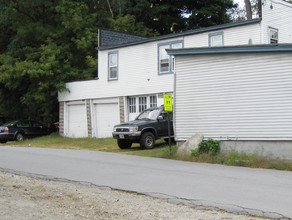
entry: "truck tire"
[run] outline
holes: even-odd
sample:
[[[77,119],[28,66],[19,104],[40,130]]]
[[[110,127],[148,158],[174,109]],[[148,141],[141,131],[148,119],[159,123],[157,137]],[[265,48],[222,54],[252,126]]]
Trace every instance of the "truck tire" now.
[[[118,139],[117,142],[118,145],[120,149],[127,149],[131,148],[132,144],[133,143],[129,140],[122,139]]]
[[[141,137],[140,142],[140,147],[146,149],[152,149],[155,145],[155,137],[152,132],[144,132]]]

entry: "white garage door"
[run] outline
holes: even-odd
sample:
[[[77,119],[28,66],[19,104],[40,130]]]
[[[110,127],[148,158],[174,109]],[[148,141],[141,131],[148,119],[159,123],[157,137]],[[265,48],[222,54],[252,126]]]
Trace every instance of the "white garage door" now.
[[[97,138],[101,138],[110,137],[112,136],[113,127],[114,125],[119,124],[119,110],[118,103],[102,103],[98,104],[95,104],[96,124],[96,131],[95,133]]]
[[[69,137],[87,137],[87,131],[86,114],[85,104],[80,104],[78,105],[68,105],[68,128],[67,132]]]

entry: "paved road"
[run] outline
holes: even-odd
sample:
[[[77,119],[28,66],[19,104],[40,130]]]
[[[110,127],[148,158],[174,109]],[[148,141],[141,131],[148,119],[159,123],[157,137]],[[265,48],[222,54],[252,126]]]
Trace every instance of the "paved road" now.
[[[230,211],[245,212],[253,214],[259,214],[263,216],[277,218],[285,217],[292,218],[292,172],[234,167],[206,164],[193,163],[151,158],[115,154],[111,153],[73,150],[44,149],[40,148],[8,147],[0,146],[0,170],[10,170],[23,173],[27,175],[41,175],[50,178],[60,178],[74,181],[87,182],[101,186],[106,186],[118,189],[137,192],[158,197],[169,198],[173,202],[178,202],[193,203],[198,205],[213,206]]]

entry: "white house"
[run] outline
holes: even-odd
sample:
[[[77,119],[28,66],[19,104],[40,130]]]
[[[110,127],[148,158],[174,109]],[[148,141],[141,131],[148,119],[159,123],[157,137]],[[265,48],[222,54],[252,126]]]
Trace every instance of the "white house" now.
[[[163,94],[174,92],[174,78],[175,66],[174,57],[167,54],[166,49],[209,47],[240,45],[263,44],[292,43],[292,3],[282,0],[264,0],[262,4],[262,12],[260,18],[239,22],[220,25],[152,38],[145,38],[104,30],[99,30],[98,65],[98,76],[95,80],[73,82],[65,84],[70,92],[63,92],[59,94],[60,114],[60,134],[69,137],[109,137],[115,124],[133,119],[140,112],[146,108],[163,104]]]

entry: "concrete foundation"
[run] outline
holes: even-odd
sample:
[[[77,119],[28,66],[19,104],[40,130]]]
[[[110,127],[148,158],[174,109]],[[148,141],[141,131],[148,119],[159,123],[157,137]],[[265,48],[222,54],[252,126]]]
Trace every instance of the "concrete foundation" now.
[[[221,152],[237,151],[238,152],[250,154],[256,154],[260,156],[272,159],[291,160],[292,162],[292,141],[220,141],[220,144]],[[180,147],[184,142],[185,141],[178,141],[176,146]]]

